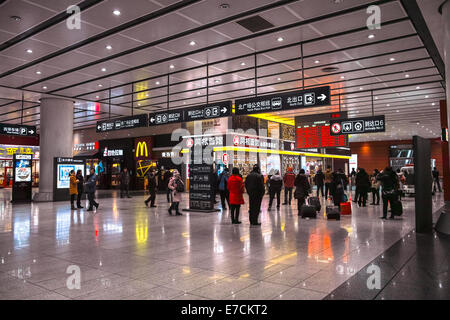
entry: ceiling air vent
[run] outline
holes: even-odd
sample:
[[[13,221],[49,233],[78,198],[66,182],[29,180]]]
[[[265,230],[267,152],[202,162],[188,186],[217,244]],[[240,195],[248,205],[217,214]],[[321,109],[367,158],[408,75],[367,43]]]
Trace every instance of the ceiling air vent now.
[[[330,73],[335,72],[339,70],[339,68],[335,67],[324,67],[326,68],[322,68],[321,71],[325,73]]]
[[[254,33],[267,29],[275,27],[274,26],[274,25],[257,14],[256,16],[251,17],[235,22],[237,23],[251,32]]]

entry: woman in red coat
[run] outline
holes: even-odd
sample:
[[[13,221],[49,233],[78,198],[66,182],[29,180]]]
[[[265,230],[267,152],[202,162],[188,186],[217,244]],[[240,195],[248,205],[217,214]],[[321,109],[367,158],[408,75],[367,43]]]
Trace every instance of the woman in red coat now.
[[[244,203],[243,194],[245,189],[244,184],[242,179],[239,175],[239,170],[236,166],[232,171],[232,176],[228,180],[227,184],[227,188],[229,192],[229,202],[231,213],[232,224],[242,224],[239,220],[240,206]]]

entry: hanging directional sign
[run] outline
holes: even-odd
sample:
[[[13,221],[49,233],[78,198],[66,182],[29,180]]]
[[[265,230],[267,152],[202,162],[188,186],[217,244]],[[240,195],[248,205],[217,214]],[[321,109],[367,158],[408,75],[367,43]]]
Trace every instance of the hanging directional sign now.
[[[0,123],[0,134],[19,136],[35,136],[37,135],[35,126],[21,125],[12,124],[4,123]]]
[[[170,110],[165,112],[161,112],[153,113],[149,114],[149,125],[152,126],[191,121],[212,119],[222,117],[226,117],[232,114],[232,101],[226,101],[224,102],[219,102],[215,104],[211,104],[181,109]]]
[[[378,132],[385,132],[385,116],[383,115],[376,116],[359,118],[332,120],[330,123],[330,135],[353,134],[371,133]]]
[[[212,104],[190,108],[184,110],[184,121],[203,120],[230,116],[232,113],[232,101],[226,101],[224,102],[220,102],[216,104]]]
[[[325,86],[323,87],[319,87],[302,90],[270,95],[259,96],[253,98],[239,99],[235,101],[235,114],[239,115],[270,112],[288,110],[301,108],[325,106],[330,104],[330,86]]]
[[[131,129],[139,127],[143,127],[148,126],[148,114],[139,114],[133,116],[123,117],[110,120],[100,121],[97,122],[96,131],[99,132],[115,131],[116,130]]]

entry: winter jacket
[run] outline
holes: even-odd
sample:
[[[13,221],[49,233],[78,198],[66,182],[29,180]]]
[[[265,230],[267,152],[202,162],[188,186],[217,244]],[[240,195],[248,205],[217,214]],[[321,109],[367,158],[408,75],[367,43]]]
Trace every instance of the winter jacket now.
[[[281,191],[283,183],[283,181],[280,175],[272,175],[269,181],[269,191],[272,192],[277,192]]]
[[[295,191],[294,195],[296,199],[305,198],[309,195],[311,189],[307,176],[303,174],[299,174],[296,178],[294,184],[296,188]]]
[[[178,183],[182,183],[183,185],[183,181],[179,178],[175,177],[171,177],[170,182],[169,180],[168,188],[173,191],[172,192],[173,202],[180,202],[181,200],[181,193],[177,193],[176,189]]]
[[[360,169],[356,176],[356,186],[362,188],[368,188],[372,185],[371,184],[369,176],[364,169]]]
[[[77,195],[78,193],[77,183],[77,179],[75,175],[76,174],[71,174],[70,177],[70,182],[69,189],[70,195]]]
[[[324,184],[325,176],[324,174],[320,169],[316,174],[314,178],[314,183],[319,186],[322,186]]]
[[[152,192],[156,192],[157,187],[156,176],[153,174],[149,174],[147,180],[148,178],[148,186],[147,186],[149,191]]]
[[[78,180],[77,188],[78,194],[81,194],[83,191],[83,185],[84,179],[82,174],[81,173],[76,175],[76,179]]]
[[[130,177],[129,172],[122,172],[120,177],[120,181],[121,185],[126,186],[124,185],[129,185],[130,181]]]
[[[324,175],[325,177],[325,183],[332,183],[333,181],[333,175],[331,169],[327,169]]]
[[[257,172],[253,171],[246,177],[245,182],[245,187],[248,194],[252,197],[263,197],[265,192],[264,179],[264,177],[260,174]]]
[[[285,174],[283,179],[284,185],[287,188],[293,188],[294,186],[295,178],[296,178],[294,173],[290,172],[289,172]]]
[[[381,185],[384,193],[397,190],[399,186],[399,182],[397,174],[393,171],[384,171],[378,175],[377,180],[381,182]]]
[[[229,192],[229,204],[232,205],[239,205],[244,204],[244,201],[243,194],[245,190],[244,185],[242,178],[238,175],[233,175],[229,178],[228,179],[227,188]]]
[[[96,190],[97,176],[96,174],[91,174],[93,175],[90,175],[85,185],[85,189],[87,193],[95,193]]]
[[[218,182],[218,189],[221,191],[223,191],[227,190],[227,182],[229,178],[229,177],[228,173],[224,172],[223,172],[219,175]]]

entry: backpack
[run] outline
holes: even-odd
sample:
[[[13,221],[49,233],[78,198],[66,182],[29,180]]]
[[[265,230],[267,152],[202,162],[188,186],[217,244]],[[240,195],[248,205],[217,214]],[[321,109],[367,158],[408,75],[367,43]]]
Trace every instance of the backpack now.
[[[184,184],[181,179],[178,179],[175,181],[176,185],[176,189],[175,189],[177,193],[180,193],[185,191],[184,186]]]

